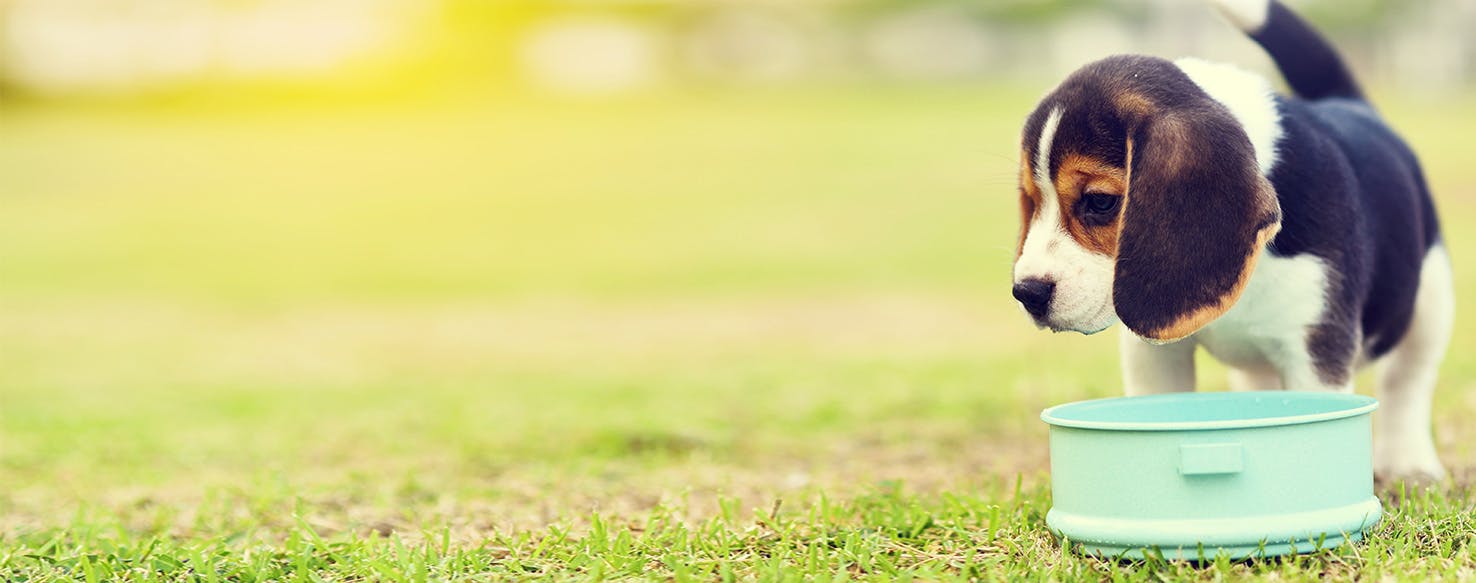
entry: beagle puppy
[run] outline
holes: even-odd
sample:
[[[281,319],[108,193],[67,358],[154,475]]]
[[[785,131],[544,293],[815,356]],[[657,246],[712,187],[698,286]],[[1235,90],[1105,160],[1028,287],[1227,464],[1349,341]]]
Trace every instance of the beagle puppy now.
[[[1366,98],[1334,48],[1302,19],[1275,0],[1212,0],[1222,13],[1268,52],[1296,95],[1277,95],[1264,78],[1234,67],[1191,59],[1172,61],[1146,56],[1114,56],[1086,65],[1045,96],[1023,126],[1019,183],[1022,224],[1013,271],[1013,294],[1038,327],[1092,334],[1122,322],[1121,361],[1128,395],[1195,390],[1194,353],[1200,346],[1231,368],[1231,388],[1352,391],[1354,373],[1369,362],[1379,366],[1380,429],[1374,444],[1376,472],[1383,478],[1439,479],[1445,474],[1432,440],[1430,418],[1437,371],[1451,336],[1454,300],[1451,265],[1441,239],[1435,209],[1416,156]]]

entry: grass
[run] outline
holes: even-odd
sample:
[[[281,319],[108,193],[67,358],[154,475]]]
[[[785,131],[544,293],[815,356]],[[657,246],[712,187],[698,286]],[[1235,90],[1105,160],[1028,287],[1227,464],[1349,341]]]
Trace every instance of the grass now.
[[[749,578],[783,580],[810,577],[829,580],[855,577],[940,579],[951,578],[1148,581],[1221,577],[1272,576],[1289,579],[1351,578],[1428,580],[1470,578],[1469,534],[1474,526],[1469,507],[1428,491],[1412,498],[1402,493],[1389,501],[1399,510],[1357,550],[1324,551],[1315,555],[1241,561],[1210,555],[1200,562],[1168,561],[1158,557],[1132,562],[1085,560],[1064,553],[1043,530],[1043,516],[1051,500],[1042,487],[1023,488],[1017,482],[1013,489],[987,483],[967,494],[907,495],[895,484],[880,484],[873,492],[838,502],[821,496],[807,502],[803,510],[787,512],[779,501],[746,517],[737,500],[723,499],[712,517],[694,522],[682,508],[659,506],[637,517],[613,518],[595,511],[576,534],[568,526],[490,534],[475,545],[458,545],[448,530],[427,533],[413,542],[397,536],[324,536],[298,514],[283,540],[273,545],[246,545],[230,537],[185,544],[159,537],[117,538],[108,527],[90,522],[44,541],[25,558],[87,580],[196,578],[206,580],[433,580],[505,577],[660,578],[698,580]]]
[[[669,95],[602,103],[501,100],[341,106],[24,107],[7,110],[0,156],[0,580],[476,580],[498,578],[1212,580],[1226,578],[1470,579],[1476,576],[1476,357],[1476,328],[1460,325],[1437,399],[1437,439],[1454,479],[1439,486],[1384,491],[1390,515],[1363,545],[1289,559],[1242,562],[1097,561],[1065,553],[1043,528],[1049,497],[1041,407],[1119,392],[1114,338],[1042,335],[1020,318],[1004,290],[1015,232],[1013,142],[1035,91],[959,89]],[[1389,99],[1387,108],[1423,156],[1445,218],[1461,299],[1476,299],[1476,178],[1460,138],[1476,130],[1476,101]],[[1223,374],[1206,359],[1200,383],[1221,389]]]

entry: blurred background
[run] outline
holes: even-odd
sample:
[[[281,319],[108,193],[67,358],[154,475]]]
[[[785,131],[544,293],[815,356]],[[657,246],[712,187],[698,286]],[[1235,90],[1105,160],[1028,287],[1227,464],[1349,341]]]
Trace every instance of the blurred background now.
[[[3,74],[7,95],[43,96],[154,95],[285,86],[358,92],[420,93],[533,87],[561,94],[607,94],[676,86],[791,85],[852,80],[977,83],[1053,78],[1108,53],[1137,52],[1246,58],[1251,64],[1265,64],[1197,3],[1172,0],[1005,0],[988,2],[949,0],[814,0],[799,2],[696,0],[317,0],[301,2],[262,0],[7,0],[3,6],[5,60]],[[1469,0],[1352,0],[1292,2],[1334,37],[1367,77],[1421,91],[1458,89],[1468,83],[1476,68],[1476,43],[1466,33],[1476,22],[1476,6]]]
[[[131,528],[223,532],[237,522],[280,520],[306,505],[329,529],[443,523],[468,530],[544,523],[591,506],[646,508],[681,494],[816,489],[835,492],[881,479],[936,489],[1043,470],[1042,406],[1119,392],[1114,333],[1087,337],[1037,333],[1008,296],[1016,223],[1015,176],[1019,125],[1039,97],[1076,66],[1118,51],[1227,60],[1280,79],[1258,49],[1202,3],[1177,0],[730,0],[0,0],[0,523],[45,529],[88,507]],[[1464,305],[1476,305],[1476,171],[1467,137],[1476,133],[1476,0],[1308,0],[1290,2],[1336,40],[1382,109],[1422,156],[1442,210]],[[1439,396],[1438,437],[1449,466],[1469,477],[1476,438],[1476,334],[1460,325]],[[1206,360],[1200,382],[1223,389],[1223,376]]]

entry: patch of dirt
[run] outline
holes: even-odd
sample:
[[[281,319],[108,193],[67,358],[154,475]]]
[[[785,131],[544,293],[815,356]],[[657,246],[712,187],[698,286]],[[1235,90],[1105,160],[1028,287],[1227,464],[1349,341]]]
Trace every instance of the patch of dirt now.
[[[483,475],[456,464],[397,469],[383,468],[372,476],[345,482],[346,468],[322,468],[274,477],[217,475],[185,477],[161,485],[104,487],[101,495],[86,500],[31,488],[5,494],[0,532],[20,532],[63,527],[85,506],[93,519],[112,517],[127,531],[183,537],[219,536],[248,529],[260,538],[280,540],[298,526],[297,515],[323,537],[348,532],[371,536],[438,537],[446,527],[455,541],[478,544],[494,534],[544,529],[555,524],[582,530],[593,513],[616,523],[640,525],[659,507],[694,525],[734,508],[745,521],[758,508],[768,509],[781,501],[786,512],[801,512],[823,496],[834,501],[893,487],[915,494],[1009,490],[1018,476],[1028,484],[1040,483],[1047,469],[1045,443],[979,440],[945,450],[926,442],[887,445],[864,441],[838,442],[805,456],[767,455],[741,461],[711,459],[695,454],[672,460],[634,457],[587,461],[572,465],[526,463]]]

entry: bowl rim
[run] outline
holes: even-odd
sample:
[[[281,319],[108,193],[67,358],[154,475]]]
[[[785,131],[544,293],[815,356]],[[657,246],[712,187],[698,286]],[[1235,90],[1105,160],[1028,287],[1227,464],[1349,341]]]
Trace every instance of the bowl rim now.
[[[1244,392],[1181,392],[1152,395],[1102,398],[1070,402],[1049,407],[1040,413],[1040,419],[1051,426],[1118,431],[1195,431],[1284,426],[1334,420],[1368,414],[1379,407],[1376,399],[1364,395],[1318,391],[1248,391]],[[1346,407],[1331,411],[1297,415],[1201,421],[1104,421],[1075,419],[1060,416],[1064,409],[1126,401],[1204,399],[1231,400],[1249,398],[1253,396],[1264,397],[1266,393],[1303,399],[1342,401]]]

